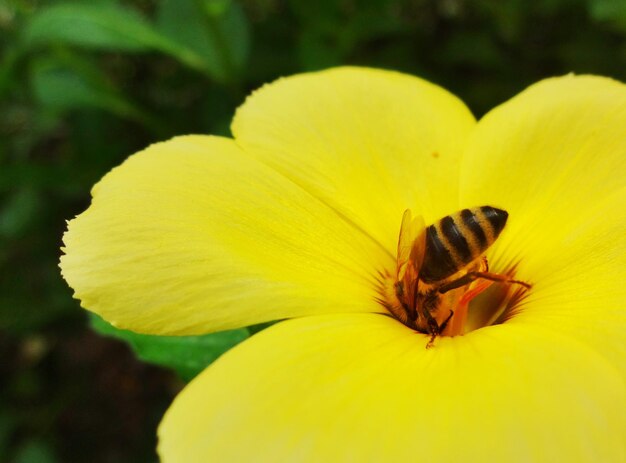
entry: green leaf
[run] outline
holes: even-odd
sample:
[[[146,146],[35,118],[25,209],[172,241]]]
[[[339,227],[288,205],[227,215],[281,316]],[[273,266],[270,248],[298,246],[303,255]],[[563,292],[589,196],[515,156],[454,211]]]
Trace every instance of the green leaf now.
[[[163,38],[158,35],[141,15],[132,10],[111,4],[91,4],[87,2],[81,3],[63,3],[39,10],[33,17],[24,32],[24,39],[27,43],[34,44],[56,42],[78,45],[88,48],[136,52],[148,50],[162,45]]]
[[[11,441],[11,438],[15,431],[17,427],[16,419],[12,413],[6,410],[2,410],[0,413],[0,455],[6,455],[9,453],[9,449]]]
[[[156,132],[160,131],[160,122],[125,98],[102,74],[100,69],[88,61],[67,54],[63,57],[45,58],[33,61],[30,71],[30,81],[35,99],[44,108],[54,111],[64,111],[76,109],[98,109],[106,111],[125,119],[137,121]]]
[[[239,78],[247,62],[250,44],[250,40],[248,23],[243,11],[239,5],[229,0],[161,0],[157,15],[157,26],[159,31],[171,39],[192,50],[200,56],[212,76],[221,82],[233,82]]]
[[[606,21],[614,24],[623,29],[626,29],[626,0],[588,0],[588,3],[591,17],[597,21]]]
[[[14,463],[55,463],[58,461],[54,455],[51,447],[47,442],[37,439],[33,439],[28,441],[20,447],[14,460]]]
[[[35,97],[38,103],[56,110],[91,108],[105,109],[121,116],[127,116],[135,111],[132,106],[111,88],[102,81],[99,82],[87,75],[54,60],[44,59],[33,62],[31,69],[31,82]]]
[[[159,33],[143,16],[133,10],[116,5],[84,2],[85,3],[62,3],[39,10],[25,27],[22,38],[27,45],[49,45],[55,43],[68,44],[93,49],[128,52],[143,52],[155,50],[171,55],[189,67],[206,72],[207,70],[201,58],[192,51]]]
[[[23,234],[26,230],[37,218],[43,204],[40,196],[37,191],[27,186],[22,186],[13,193],[7,200],[0,211],[0,236],[14,238],[18,237]]]
[[[306,30],[301,35],[298,48],[298,53],[299,61],[303,69],[307,71],[313,71],[340,65],[343,59],[342,53],[337,44],[335,38],[330,39],[318,34],[314,31]]]
[[[119,339],[128,343],[141,360],[173,369],[179,374],[182,379],[189,381],[225,352],[247,338],[250,334],[246,328],[219,332],[200,336],[159,336],[138,334],[130,331],[118,329],[109,324],[99,317],[91,314],[91,324],[94,330],[101,334]]]

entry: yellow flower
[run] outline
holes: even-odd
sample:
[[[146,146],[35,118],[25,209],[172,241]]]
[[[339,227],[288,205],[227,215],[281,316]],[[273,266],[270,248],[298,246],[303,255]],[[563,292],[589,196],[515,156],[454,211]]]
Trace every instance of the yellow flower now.
[[[625,462],[626,450],[626,86],[605,78],[565,76],[537,83],[476,122],[463,103],[443,89],[414,77],[380,70],[341,68],[279,80],[254,93],[237,112],[232,127],[234,139],[189,135],[154,145],[131,157],[94,187],[92,206],[69,224],[61,266],[63,274],[84,306],[118,326],[140,332],[167,335],[190,335],[288,318],[237,346],[202,373],[176,399],[159,428],[159,452],[164,462],[248,461],[353,462]],[[437,338],[433,349],[425,349],[428,335],[413,331],[388,315],[377,301],[379,274],[394,271],[399,225],[404,210],[410,208],[428,224],[464,208],[491,204],[509,212],[508,226],[487,253],[491,270],[502,273],[515,269],[515,276],[533,286],[507,313],[504,322],[487,326],[467,326],[465,336]],[[488,304],[485,300],[470,307],[470,316]]]

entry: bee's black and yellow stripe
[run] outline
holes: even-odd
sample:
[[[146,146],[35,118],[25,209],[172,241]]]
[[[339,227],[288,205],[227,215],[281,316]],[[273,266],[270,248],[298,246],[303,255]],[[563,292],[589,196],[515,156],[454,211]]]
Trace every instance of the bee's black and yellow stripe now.
[[[444,218],[426,228],[426,246],[423,264],[421,268],[419,278],[426,283],[441,281],[459,271],[484,253],[498,237],[506,223],[508,215],[506,211],[489,206],[484,206],[476,208],[465,209]]]

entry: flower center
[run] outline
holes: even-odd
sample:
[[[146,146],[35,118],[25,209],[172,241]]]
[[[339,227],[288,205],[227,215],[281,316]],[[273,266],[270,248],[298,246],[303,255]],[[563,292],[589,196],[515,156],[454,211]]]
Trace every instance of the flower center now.
[[[526,296],[530,288],[529,284],[513,279],[516,270],[512,268],[497,276],[505,277],[499,281],[476,279],[461,286],[448,289],[455,284],[429,284],[417,282],[417,292],[411,297],[405,291],[405,285],[392,274],[388,272],[381,274],[378,300],[392,316],[410,328],[432,336],[454,336],[461,335],[479,328],[502,323],[514,316],[521,302]],[[472,270],[464,269],[458,272],[459,279],[473,272]],[[481,259],[481,265],[485,265],[487,258]]]
[[[413,219],[410,211],[406,211],[403,217],[398,246],[396,272],[384,272],[380,274],[379,302],[397,319],[408,327],[431,335],[429,348],[438,335],[456,336],[480,327],[503,322],[511,316],[530,286],[528,283],[514,279],[515,267],[504,273],[491,273],[484,252],[495,241],[505,225],[508,215],[505,211],[488,206],[466,209],[446,217],[426,228],[421,217]]]

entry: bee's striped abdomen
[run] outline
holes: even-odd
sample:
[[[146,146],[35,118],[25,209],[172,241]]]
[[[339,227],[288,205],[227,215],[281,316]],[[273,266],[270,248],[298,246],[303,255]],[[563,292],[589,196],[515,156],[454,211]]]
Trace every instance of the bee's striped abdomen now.
[[[508,216],[506,211],[488,206],[466,209],[443,218],[427,228],[424,260],[420,273],[420,280],[429,283],[443,280],[457,272],[482,255],[497,238],[505,226]]]

